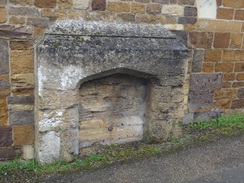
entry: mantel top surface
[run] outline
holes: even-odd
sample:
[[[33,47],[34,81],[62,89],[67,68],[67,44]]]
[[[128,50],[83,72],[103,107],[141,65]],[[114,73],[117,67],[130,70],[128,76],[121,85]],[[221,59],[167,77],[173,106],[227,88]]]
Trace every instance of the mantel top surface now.
[[[164,27],[163,25],[142,24],[128,23],[116,23],[112,22],[92,21],[86,21],[82,19],[78,19],[74,20],[58,20],[46,30],[46,34],[53,35],[66,35],[89,36],[93,36],[116,37],[137,37],[167,39],[175,39],[175,35]]]

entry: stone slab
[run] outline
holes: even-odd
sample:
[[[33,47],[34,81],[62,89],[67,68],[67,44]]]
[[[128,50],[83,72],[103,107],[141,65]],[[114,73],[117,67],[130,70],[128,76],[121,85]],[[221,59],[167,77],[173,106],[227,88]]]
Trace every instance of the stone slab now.
[[[0,160],[12,159],[16,157],[21,154],[21,151],[13,147],[0,147]]]
[[[0,25],[0,38],[9,39],[30,39],[32,38],[33,28],[29,26],[25,26],[9,25]]]
[[[34,112],[32,111],[11,111],[9,115],[10,120],[9,118],[10,125],[21,125],[34,124]]]
[[[8,42],[5,40],[0,40],[0,51],[1,49],[0,56],[0,74],[8,74],[9,72],[9,53]],[[1,34],[1,29],[0,31],[0,36]]]
[[[14,96],[12,97],[8,97],[8,104],[34,104],[34,96]]]
[[[204,59],[204,51],[203,49],[199,50],[195,49],[197,50],[194,50],[193,56],[192,67],[192,72],[201,72],[202,68],[202,66]]]
[[[222,85],[222,82],[223,74],[221,73],[205,74],[201,73],[194,73],[192,74],[191,75],[190,84],[189,95],[189,99],[188,108],[191,110],[204,109],[211,107],[212,103],[213,103],[214,91],[220,89]]]
[[[0,138],[0,147],[8,147],[12,145],[13,144],[12,135],[12,127],[0,127],[0,135],[1,133]]]

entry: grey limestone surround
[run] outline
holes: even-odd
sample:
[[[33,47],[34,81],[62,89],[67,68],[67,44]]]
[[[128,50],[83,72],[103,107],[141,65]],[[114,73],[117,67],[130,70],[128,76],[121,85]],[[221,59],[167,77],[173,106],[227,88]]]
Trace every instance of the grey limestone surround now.
[[[36,45],[35,58],[35,80],[36,84],[35,95],[35,128],[36,126],[35,146],[37,158],[40,163],[49,163],[57,160],[64,159],[70,161],[74,156],[78,155],[80,147],[81,130],[79,125],[82,117],[82,109],[80,104],[86,96],[81,95],[87,90],[85,89],[80,90],[81,85],[90,81],[119,74],[143,79],[143,82],[135,80],[139,83],[143,83],[146,87],[145,105],[144,112],[140,117],[140,122],[142,131],[141,135],[138,139],[149,140],[155,138],[164,138],[174,126],[175,121],[183,119],[184,97],[183,87],[186,78],[188,58],[188,51],[186,47],[177,41],[176,36],[161,25],[131,24],[125,24],[101,22],[90,22],[81,19],[77,20],[63,20],[57,21],[47,29],[44,35]],[[112,128],[105,124],[104,128],[112,132]],[[131,81],[126,87],[134,88],[131,83]],[[110,83],[110,78],[105,81]],[[131,116],[125,116],[132,120]],[[140,101],[138,105],[140,110]]]

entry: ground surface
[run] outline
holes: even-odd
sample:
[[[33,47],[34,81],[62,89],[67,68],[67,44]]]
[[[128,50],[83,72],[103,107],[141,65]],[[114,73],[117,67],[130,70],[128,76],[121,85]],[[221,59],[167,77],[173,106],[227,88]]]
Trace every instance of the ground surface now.
[[[240,135],[242,136],[226,138],[203,145],[199,147],[190,148],[175,154],[156,156],[148,158],[127,163],[117,164],[112,166],[97,170],[81,172],[70,173],[66,175],[49,177],[50,178],[43,179],[39,182],[56,183],[66,182],[79,183],[146,183],[173,183],[177,182],[196,183],[208,182],[215,183],[219,182],[222,183],[244,183],[244,135]]]

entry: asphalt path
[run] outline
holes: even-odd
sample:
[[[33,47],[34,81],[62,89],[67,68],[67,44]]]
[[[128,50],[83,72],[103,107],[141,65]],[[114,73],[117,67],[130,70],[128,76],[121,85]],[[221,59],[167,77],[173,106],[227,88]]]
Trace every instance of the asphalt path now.
[[[164,156],[156,156],[140,160],[127,163],[118,164],[98,170],[72,173],[68,175],[64,175],[57,177],[50,178],[47,182],[54,182],[62,183],[60,182],[81,183],[182,183],[180,182],[189,183],[244,183],[244,135],[241,136],[228,138],[223,139],[197,147],[187,149],[178,153]]]

